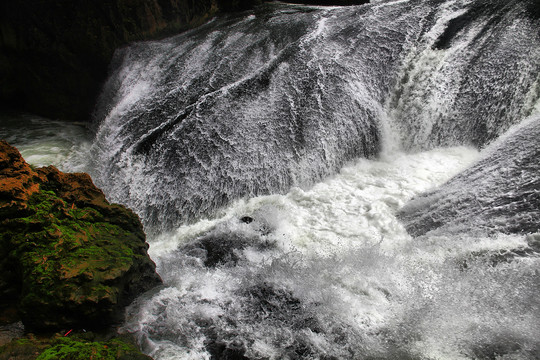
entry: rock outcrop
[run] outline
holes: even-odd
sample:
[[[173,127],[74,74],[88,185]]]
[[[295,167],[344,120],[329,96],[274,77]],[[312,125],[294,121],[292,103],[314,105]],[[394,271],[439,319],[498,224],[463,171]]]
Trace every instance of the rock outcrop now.
[[[15,306],[26,328],[32,330],[78,328],[99,329],[122,320],[124,306],[131,302],[136,296],[161,282],[155,271],[155,265],[147,255],[147,245],[141,223],[134,213],[121,205],[109,204],[100,190],[94,186],[90,177],[85,173],[71,174],[63,173],[51,166],[34,170],[26,163],[17,150],[4,141],[0,141],[0,296],[3,309]]]
[[[115,49],[132,41],[150,39],[192,28],[210,19],[217,9],[212,0],[100,0],[90,1],[78,0],[66,1],[54,0],[50,1],[32,0],[25,1],[5,0],[0,3],[0,101],[43,116],[81,121],[89,118],[102,85],[106,78],[108,67]]]
[[[288,0],[287,2],[293,3],[313,5],[332,6],[341,6],[358,5],[362,4],[369,3],[369,0]]]

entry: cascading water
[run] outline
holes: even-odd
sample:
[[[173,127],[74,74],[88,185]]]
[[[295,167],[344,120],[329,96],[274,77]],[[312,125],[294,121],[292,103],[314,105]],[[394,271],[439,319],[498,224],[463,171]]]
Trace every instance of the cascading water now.
[[[26,161],[37,167],[53,165],[64,171],[84,171],[88,165],[86,160],[91,143],[91,137],[84,123],[67,123],[63,121],[56,121],[28,114],[9,113],[0,115],[0,138],[7,141],[17,147]]]
[[[285,192],[293,186],[307,186],[337,171],[345,162],[360,156],[371,157],[388,148],[427,149],[442,145],[470,144],[483,146],[530,113],[540,90],[538,79],[539,57],[537,24],[524,1],[488,5],[471,1],[384,2],[370,6],[326,9],[273,5],[247,16],[216,20],[196,30],[163,41],[137,44],[120,52],[116,60],[116,69],[107,84],[97,111],[99,126],[94,154],[96,161],[95,180],[113,199],[125,203],[141,215],[149,231],[158,232],[205,216],[241,197]]]
[[[96,113],[96,133],[86,169],[110,198],[136,209],[149,233],[150,251],[165,285],[139,298],[129,309],[124,330],[136,333],[145,351],[158,359],[540,359],[539,193],[540,65],[539,8],[534,1],[429,0],[376,1],[365,6],[324,8],[277,4],[265,5],[250,13],[219,18],[195,30],[161,41],[135,44],[119,51]]]
[[[384,117],[383,102],[397,67],[400,51],[412,35],[419,31],[418,21],[422,14],[403,13],[401,8],[380,12],[361,7],[329,10],[286,6],[272,7],[250,16],[217,21],[195,31],[157,43],[139,44],[120,53],[120,65],[109,81],[99,113],[106,115],[98,130],[95,154],[98,170],[95,176],[98,183],[117,200],[125,201],[141,214],[147,228],[162,230],[206,215],[238,198],[286,191],[293,186],[306,186],[337,171],[345,162],[360,156],[373,156],[380,152]],[[398,32],[383,23],[389,15],[405,32]],[[358,18],[365,18],[367,23],[359,23]]]
[[[465,2],[446,2],[441,7],[434,24],[409,51],[395,88],[389,98],[389,106],[392,118],[396,119],[404,146],[408,149],[422,149],[467,143],[482,147],[506,131],[512,124],[516,124],[532,113],[540,92],[539,82],[540,58],[538,21],[531,12],[533,2],[521,1],[469,1]]]

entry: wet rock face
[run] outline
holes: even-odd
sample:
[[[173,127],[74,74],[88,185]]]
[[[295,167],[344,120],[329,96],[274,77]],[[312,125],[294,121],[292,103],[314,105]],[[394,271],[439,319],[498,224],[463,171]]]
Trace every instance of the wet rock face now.
[[[260,5],[264,2],[269,2],[273,0],[217,0],[217,5],[221,11],[239,11],[248,9],[258,5]],[[357,5],[362,4],[369,3],[369,0],[290,0],[286,3],[292,3],[310,5],[334,6],[353,5]]]
[[[540,118],[537,114],[498,140],[485,150],[486,155],[483,159],[442,186],[412,200],[401,209],[398,215],[404,223],[409,233],[414,236],[421,236],[428,233],[437,234],[492,234],[496,233],[515,234],[530,234],[540,232],[540,202],[540,164],[537,160],[540,156],[540,148],[537,140],[540,135]]]
[[[133,41],[147,40],[178,33],[197,26],[209,20],[218,11],[241,11],[260,4],[263,0],[107,0],[82,1],[3,0],[0,4],[0,102],[27,111],[48,117],[79,121],[89,120],[100,90],[106,79],[108,68],[115,50]],[[367,2],[367,0],[304,0],[297,3],[332,5],[347,5]]]
[[[120,321],[123,315],[123,307],[131,302],[136,296],[161,282],[155,271],[155,265],[147,255],[147,245],[141,223],[134,213],[122,206],[108,203],[101,191],[95,187],[87,174],[64,174],[52,166],[34,170],[24,161],[16,149],[0,140],[0,295],[3,309],[16,304],[21,319],[28,329],[99,328]]]
[[[311,5],[334,6],[341,6],[358,5],[362,4],[369,3],[369,0],[291,0],[293,1],[288,1],[286,2],[294,3]]]

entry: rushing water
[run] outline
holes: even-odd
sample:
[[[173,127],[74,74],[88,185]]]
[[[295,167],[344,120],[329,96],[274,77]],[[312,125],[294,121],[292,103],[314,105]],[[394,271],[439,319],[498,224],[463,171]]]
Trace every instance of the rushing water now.
[[[0,138],[17,147],[27,162],[37,167],[53,165],[64,171],[79,171],[85,170],[87,161],[84,157],[88,154],[91,144],[91,135],[84,123],[71,123],[63,121],[55,121],[33,115],[9,112],[5,114],[0,114]]]
[[[149,235],[150,251],[165,285],[141,296],[128,310],[124,331],[135,332],[144,350],[158,360],[187,359],[540,359],[540,162],[540,77],[540,12],[534,1],[404,0],[377,1],[365,6],[324,8],[271,4],[243,14],[219,18],[195,30],[157,42],[138,43],[117,52],[112,72],[96,111],[95,137],[87,143],[77,124],[52,131],[56,123],[34,120],[43,136],[4,125],[0,134],[22,148],[29,161],[40,165],[49,160],[66,169],[88,171],[109,198],[136,209]]]
[[[511,248],[523,245],[523,238],[504,238],[495,243],[479,240],[464,247],[447,239],[439,244],[426,244],[418,248],[395,217],[395,211],[412,196],[443,181],[476,158],[478,152],[467,148],[452,148],[411,155],[395,154],[390,158],[375,160],[360,160],[343,168],[340,173],[306,190],[295,188],[285,195],[268,195],[238,202],[227,208],[220,217],[181,227],[171,234],[162,235],[154,241],[150,251],[167,286],[132,307],[127,329],[148,336],[147,350],[158,358],[202,359],[210,352],[219,359],[219,346],[229,349],[229,356],[245,353],[246,358],[356,358],[422,354],[435,355],[463,351],[463,346],[457,346],[463,334],[447,334],[458,338],[433,345],[427,344],[438,339],[431,332],[453,312],[458,311],[459,299],[452,308],[435,308],[443,313],[428,319],[415,313],[427,309],[431,297],[464,296],[451,287],[437,291],[450,277],[459,276],[459,264],[472,249]],[[485,281],[481,275],[464,273],[466,292]],[[421,337],[412,344],[404,344],[405,339],[413,336],[420,331]],[[487,319],[494,308],[485,308],[480,316]],[[246,215],[254,220],[250,224],[240,221]],[[485,323],[483,329],[493,328],[493,323]]]
[[[411,1],[381,2],[370,6],[327,8],[273,5],[261,8],[253,14],[219,19],[193,31],[159,42],[140,43],[119,52],[115,61],[115,68],[104,90],[97,112],[98,129],[93,155],[96,161],[93,177],[115,201],[123,201],[141,215],[148,230],[162,231],[207,215],[241,197],[287,192],[292,186],[307,186],[339,170],[344,163],[358,157],[371,157],[393,148],[428,149],[439,146],[484,145],[533,112],[540,92],[538,77],[540,62],[538,20],[529,17],[527,1],[498,2],[489,7],[481,1]]]

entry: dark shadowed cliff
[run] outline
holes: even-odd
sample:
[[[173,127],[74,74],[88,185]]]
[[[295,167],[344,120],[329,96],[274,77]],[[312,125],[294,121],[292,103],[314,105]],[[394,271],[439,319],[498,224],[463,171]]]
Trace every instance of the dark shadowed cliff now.
[[[183,31],[199,25],[208,20],[219,11],[241,11],[259,4],[264,0],[70,0],[5,0],[0,3],[0,103],[48,117],[73,120],[87,120],[90,116],[100,89],[107,75],[107,69],[115,49],[132,41],[152,39]],[[308,1],[304,3],[328,5],[339,5],[368,2],[364,0]]]
[[[131,41],[153,38],[193,27],[209,19],[217,11],[211,0],[99,0],[95,1],[79,0],[31,0],[27,1],[5,0],[0,5],[0,100],[12,106],[51,117],[79,120],[89,117],[97,94],[107,74],[107,67],[116,48]]]

